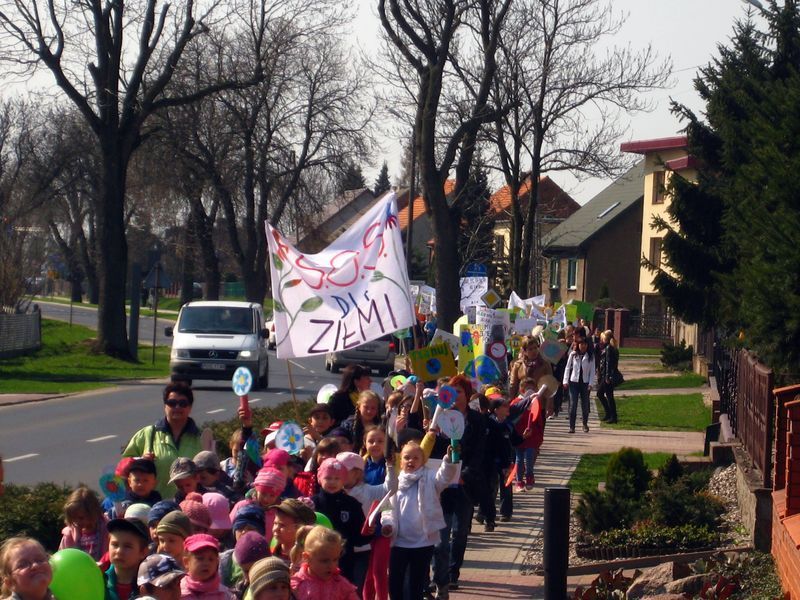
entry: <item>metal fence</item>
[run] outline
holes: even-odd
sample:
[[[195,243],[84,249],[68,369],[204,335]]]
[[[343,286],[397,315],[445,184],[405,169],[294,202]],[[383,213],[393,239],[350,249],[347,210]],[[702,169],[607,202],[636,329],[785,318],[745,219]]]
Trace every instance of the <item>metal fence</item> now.
[[[668,340],[672,338],[673,330],[673,316],[665,314],[663,315],[633,315],[629,317],[627,337],[646,338],[654,338]]]
[[[0,357],[6,358],[16,356],[37,350],[41,348],[41,319],[39,311],[31,314],[0,314]]]

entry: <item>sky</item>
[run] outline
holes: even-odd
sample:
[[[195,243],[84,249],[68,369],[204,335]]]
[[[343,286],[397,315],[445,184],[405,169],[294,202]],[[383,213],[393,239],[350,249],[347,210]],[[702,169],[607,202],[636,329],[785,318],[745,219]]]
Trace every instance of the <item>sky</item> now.
[[[732,33],[735,20],[745,16],[749,5],[743,0],[611,0],[614,11],[627,15],[627,19],[613,43],[641,49],[652,43],[660,58],[670,57],[673,65],[673,77],[670,86],[647,95],[653,106],[653,112],[627,116],[628,134],[618,142],[673,136],[678,134],[681,125],[669,111],[670,97],[699,112],[703,107],[691,83],[699,67],[707,64],[715,56],[718,43],[727,43]],[[377,0],[359,0],[359,10],[354,30],[354,38],[359,47],[368,51],[379,37],[380,25],[377,15]],[[582,182],[565,173],[554,173],[551,178],[583,205],[609,184],[609,180],[590,179]],[[383,151],[369,168],[364,164],[364,171],[368,186],[372,184],[384,159],[388,161],[390,177],[394,180],[400,173],[401,140],[385,138]],[[387,122],[384,131],[399,131],[398,122]]]

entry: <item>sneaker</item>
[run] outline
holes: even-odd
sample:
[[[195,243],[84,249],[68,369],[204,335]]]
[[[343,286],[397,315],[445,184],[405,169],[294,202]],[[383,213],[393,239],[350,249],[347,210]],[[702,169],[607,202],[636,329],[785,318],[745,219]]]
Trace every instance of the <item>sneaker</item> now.
[[[514,491],[519,492],[524,492],[525,490],[525,486],[523,482],[519,481],[517,481],[515,485]]]
[[[528,477],[526,477],[526,484],[525,486],[527,491],[529,491],[533,489],[535,481],[535,478],[532,476]]]
[[[484,527],[484,531],[487,532],[493,532],[495,529],[495,525],[496,524],[487,522]]]
[[[507,522],[511,521],[511,516],[501,515],[499,519],[502,522]]]
[[[475,520],[480,524],[484,524],[485,520],[483,516],[484,515],[478,514],[475,516]]]
[[[584,425],[583,427],[583,431],[586,433],[590,432],[589,431],[589,429],[588,425]]]
[[[575,428],[570,428],[569,431],[570,434],[574,434],[575,432]]]

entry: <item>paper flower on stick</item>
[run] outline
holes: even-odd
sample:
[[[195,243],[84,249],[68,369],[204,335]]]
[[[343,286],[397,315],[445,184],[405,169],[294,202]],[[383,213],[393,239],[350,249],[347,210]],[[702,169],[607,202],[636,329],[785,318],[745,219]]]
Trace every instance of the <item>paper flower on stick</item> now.
[[[448,385],[444,385],[439,388],[437,395],[438,396],[437,403],[445,409],[451,408],[455,403],[458,393],[456,389]]]
[[[438,427],[444,436],[453,440],[458,440],[462,439],[465,427],[465,422],[462,413],[456,410],[444,410],[438,420]]]
[[[396,390],[401,388],[407,384],[408,379],[402,375],[397,375],[392,377],[390,381],[390,386],[391,384],[392,389]]]
[[[125,499],[125,480],[120,476],[115,474],[112,470],[104,473],[99,480],[99,486],[104,496],[113,502],[119,502]]]
[[[285,421],[278,430],[275,442],[276,448],[282,449],[291,454],[299,454],[304,448],[304,435],[300,426],[295,421]]]
[[[317,396],[317,403],[325,404],[329,403],[333,395],[338,389],[336,385],[332,384],[326,384],[319,389]]]

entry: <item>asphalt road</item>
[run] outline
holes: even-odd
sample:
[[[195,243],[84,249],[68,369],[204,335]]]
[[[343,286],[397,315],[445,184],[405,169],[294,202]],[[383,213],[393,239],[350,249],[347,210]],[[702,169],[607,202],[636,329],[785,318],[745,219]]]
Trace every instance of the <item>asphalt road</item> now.
[[[135,431],[154,422],[162,415],[161,392],[166,381],[134,383],[52,400],[0,407],[0,454],[4,460],[6,481],[11,483],[62,482],[72,485],[82,482],[96,488],[104,466],[116,464],[121,450]],[[207,421],[225,420],[236,416],[239,400],[231,391],[229,382],[195,381],[195,401],[192,416],[199,425]],[[341,376],[331,374],[324,370],[324,357],[292,359],[292,372],[299,401],[315,396],[319,388],[326,383],[340,383]],[[270,387],[267,391],[251,393],[250,399],[254,406],[274,406],[291,399],[286,361],[277,359],[271,351],[270,360]]]
[[[72,308],[72,323],[82,325],[93,329],[97,329],[97,309],[74,304]],[[37,301],[43,317],[63,321],[69,321],[70,306],[62,304],[43,301]],[[153,323],[154,319],[151,315],[147,317],[139,316],[139,344],[152,344],[153,334]],[[156,345],[162,345],[171,346],[173,340],[164,335],[164,328],[175,324],[176,317],[171,315],[167,318],[161,318],[157,319],[156,336]]]

